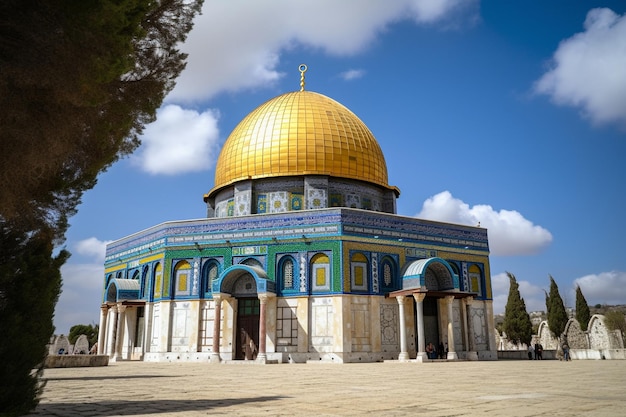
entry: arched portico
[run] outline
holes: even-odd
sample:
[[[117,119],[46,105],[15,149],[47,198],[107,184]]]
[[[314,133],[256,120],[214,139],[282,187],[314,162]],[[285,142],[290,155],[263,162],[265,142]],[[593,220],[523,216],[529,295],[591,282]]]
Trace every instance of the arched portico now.
[[[404,266],[402,273],[402,289],[389,294],[389,296],[397,298],[400,307],[401,323],[400,329],[401,341],[399,360],[406,360],[408,356],[404,322],[405,300],[412,297],[415,303],[417,335],[417,360],[422,361],[428,358],[426,351],[424,303],[427,298],[436,300],[443,299],[446,310],[447,324],[446,329],[448,350],[447,359],[458,359],[455,349],[453,314],[453,305],[454,299],[471,297],[473,294],[460,291],[458,276],[448,262],[441,258],[434,257],[412,261]],[[467,334],[467,318],[462,319],[464,334]],[[436,319],[437,323],[441,318],[441,313],[439,312]],[[465,307],[462,311],[467,314]]]
[[[221,313],[223,301],[232,297],[246,303],[245,309],[243,305],[238,318],[242,323],[238,323],[235,335],[235,351],[243,343],[248,343],[247,336],[257,344],[258,353],[255,359],[260,362],[265,362],[267,357],[266,352],[266,311],[268,298],[275,297],[276,291],[274,282],[268,279],[267,273],[260,266],[238,264],[224,270],[218,279],[214,281],[212,286],[215,309],[213,344],[211,358],[211,362],[220,362]],[[258,329],[245,328],[252,322],[248,321],[244,324],[244,317],[258,320]],[[255,296],[259,302],[247,305]],[[255,313],[258,305],[258,319]],[[249,312],[243,310],[250,310],[248,316],[243,315]],[[258,344],[255,339],[258,333]],[[237,351],[233,357],[237,358]]]
[[[140,282],[136,279],[130,279],[114,278],[109,281],[104,294],[104,299],[101,308],[98,342],[98,354],[108,354],[113,361],[122,359],[123,353],[123,341],[127,336],[125,330],[128,326],[127,313],[127,308],[134,308],[133,313],[137,308],[145,305],[144,301],[139,300],[140,290]],[[131,327],[132,332],[137,330]]]

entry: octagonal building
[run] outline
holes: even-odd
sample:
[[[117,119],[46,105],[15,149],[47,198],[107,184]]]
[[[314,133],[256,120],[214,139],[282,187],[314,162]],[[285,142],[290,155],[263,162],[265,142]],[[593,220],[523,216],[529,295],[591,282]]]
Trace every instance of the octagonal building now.
[[[257,107],[236,126],[222,147],[216,166],[214,185],[203,197],[207,207],[207,218],[163,223],[113,242],[107,246],[98,350],[116,360],[224,362],[246,360],[268,363],[332,362],[421,361],[434,360],[427,352],[429,344],[444,347],[438,358],[453,360],[496,360],[487,229],[429,221],[395,214],[399,188],[389,185],[386,162],[378,142],[366,125],[346,107],[325,95],[304,90],[304,81],[301,90],[280,95]]]

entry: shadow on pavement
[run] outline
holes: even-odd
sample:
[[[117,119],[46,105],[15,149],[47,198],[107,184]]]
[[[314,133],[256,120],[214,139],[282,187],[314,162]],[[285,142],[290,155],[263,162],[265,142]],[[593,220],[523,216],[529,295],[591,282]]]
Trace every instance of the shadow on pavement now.
[[[39,405],[34,413],[24,416],[61,416],[65,417],[84,416],[127,416],[151,414],[158,414],[176,412],[211,410],[219,408],[241,405],[247,403],[258,403],[283,399],[283,396],[266,396],[262,397],[240,398],[226,398],[207,400],[168,400],[130,401],[98,401],[86,403],[48,403]]]
[[[117,376],[98,376],[64,377],[44,377],[43,380],[48,381],[69,381],[73,380],[80,381],[88,381],[116,379],[141,379],[164,378],[176,378],[176,376],[166,375],[121,375]]]

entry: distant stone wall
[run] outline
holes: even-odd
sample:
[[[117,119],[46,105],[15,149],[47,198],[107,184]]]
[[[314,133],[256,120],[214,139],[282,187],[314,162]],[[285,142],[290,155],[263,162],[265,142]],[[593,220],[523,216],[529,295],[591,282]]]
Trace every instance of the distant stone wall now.
[[[529,360],[528,357],[527,351],[517,350],[503,350],[497,352],[498,356],[498,360]],[[542,360],[552,360],[557,359],[556,350],[544,350],[542,353]]]
[[[109,355],[48,355],[43,366],[46,368],[57,368],[80,367],[88,367],[107,366],[109,362]]]
[[[576,359],[626,359],[626,354],[620,330],[610,331],[605,324],[603,315],[593,315],[589,322],[587,331],[583,331],[576,319],[569,319],[562,335],[562,341],[566,341],[570,348],[571,358]],[[531,344],[541,343],[544,349],[543,355],[544,359],[562,359],[563,353],[558,339],[554,337],[549,329],[547,321],[543,321],[539,324],[538,333],[532,337]],[[496,331],[496,343],[499,359],[527,359],[526,344],[514,345],[509,341],[504,333],[500,336]]]
[[[48,347],[48,351],[49,355],[62,355],[70,353],[70,344],[68,339],[66,335],[61,334],[61,335],[55,337],[52,342]]]
[[[570,319],[566,325],[565,332],[567,338],[567,342],[571,350],[572,349],[589,349],[589,339],[586,332],[581,329],[580,325],[577,320]]]

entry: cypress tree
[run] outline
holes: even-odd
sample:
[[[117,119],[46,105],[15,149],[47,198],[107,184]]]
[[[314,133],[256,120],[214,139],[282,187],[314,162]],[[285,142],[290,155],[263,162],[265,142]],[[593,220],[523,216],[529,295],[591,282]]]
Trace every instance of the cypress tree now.
[[[558,287],[552,276],[549,276],[550,280],[550,289],[547,301],[548,326],[550,330],[559,340],[561,335],[564,331],[568,320],[568,318],[563,301],[559,293]]]
[[[54,332],[53,313],[60,292],[61,282],[60,268],[69,256],[68,252],[63,250],[57,255],[53,256],[53,231],[46,230],[31,234],[16,230],[5,223],[0,228],[0,331],[2,338],[0,345],[0,356],[3,360],[3,364],[0,368],[0,417],[25,415],[37,405],[39,395],[46,382],[41,379],[47,350],[47,344]]]
[[[577,286],[576,293],[576,318],[579,323],[581,328],[583,331],[587,330],[588,325],[590,318],[590,311],[589,307],[580,287],[581,286]]]
[[[95,186],[97,177],[121,157],[128,155],[137,148],[144,126],[155,119],[157,110],[185,65],[186,55],[178,49],[192,26],[194,16],[200,12],[202,0],[2,0],[0,5],[0,153],[2,160],[0,167],[0,343],[0,417],[23,415],[35,408],[44,382],[41,378],[48,343],[54,331],[52,320],[61,285],[60,269],[70,254],[64,250],[56,253],[63,243],[69,219],[76,211],[84,192]]]
[[[508,298],[505,310],[505,316],[503,324],[503,329],[509,339],[516,345],[520,343],[530,344],[532,335],[532,324],[528,313],[527,312],[524,300],[520,295],[519,286],[514,275],[507,271],[510,282],[510,286]]]

